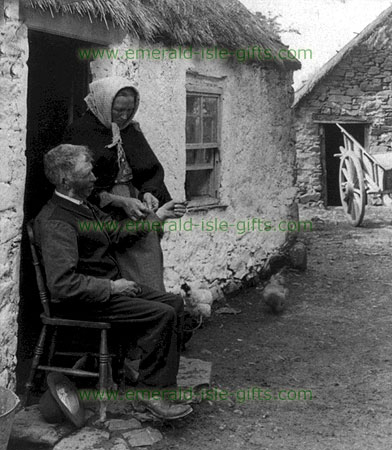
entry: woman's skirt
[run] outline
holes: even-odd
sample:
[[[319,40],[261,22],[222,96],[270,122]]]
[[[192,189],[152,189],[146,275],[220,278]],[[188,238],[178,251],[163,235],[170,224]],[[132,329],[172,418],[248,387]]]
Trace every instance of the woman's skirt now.
[[[150,287],[156,290],[165,291],[163,279],[163,255],[160,243],[161,238],[158,231],[150,231],[143,237],[138,240],[131,246],[122,248],[117,248],[116,257],[123,277],[127,279]],[[113,194],[131,197],[130,189],[126,186],[122,185],[115,185],[111,191]]]

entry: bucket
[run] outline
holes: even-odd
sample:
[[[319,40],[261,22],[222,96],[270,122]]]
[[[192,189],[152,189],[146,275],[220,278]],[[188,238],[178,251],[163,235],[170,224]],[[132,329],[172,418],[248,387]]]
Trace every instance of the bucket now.
[[[13,422],[16,408],[19,403],[19,398],[10,390],[0,386],[0,450],[6,450],[11,432]]]

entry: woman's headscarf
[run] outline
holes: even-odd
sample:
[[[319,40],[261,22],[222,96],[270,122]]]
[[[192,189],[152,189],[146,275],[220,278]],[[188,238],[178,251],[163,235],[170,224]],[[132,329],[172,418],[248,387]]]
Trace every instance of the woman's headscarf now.
[[[91,83],[89,86],[89,93],[84,99],[89,109],[105,127],[111,129],[112,127],[112,106],[115,98],[119,91],[125,88],[132,89],[135,93],[135,105],[133,113],[126,123],[120,129],[126,128],[129,124],[133,122],[133,118],[138,108],[140,96],[138,92],[127,79],[115,76],[100,79]]]

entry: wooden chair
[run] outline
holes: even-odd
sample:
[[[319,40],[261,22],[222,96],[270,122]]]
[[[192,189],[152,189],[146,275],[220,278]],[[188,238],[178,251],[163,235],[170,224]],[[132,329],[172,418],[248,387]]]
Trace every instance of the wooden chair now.
[[[108,388],[110,369],[110,355],[108,349],[107,333],[111,328],[111,324],[106,322],[101,322],[74,320],[55,317],[51,314],[50,307],[50,295],[47,288],[40,256],[40,251],[37,245],[34,234],[33,221],[27,223],[27,229],[35,273],[41,302],[44,312],[41,314],[42,328],[34,353],[31,370],[25,386],[24,404],[27,405],[37,370],[54,372],[58,372],[69,375],[83,377],[94,377],[99,379],[99,389],[104,392]],[[57,332],[59,327],[100,330],[99,357],[99,371],[95,372],[79,369],[83,365],[83,361],[87,358],[87,354],[71,352],[56,352],[56,344]],[[65,356],[76,356],[83,357],[71,368],[55,366],[51,364],[55,354]],[[119,347],[117,358],[118,375],[122,382],[124,378],[123,366],[125,357],[122,346]],[[41,360],[45,350],[45,346],[48,333],[50,336],[50,341],[47,365],[42,365]],[[103,422],[106,412],[103,401],[101,402],[100,415]]]

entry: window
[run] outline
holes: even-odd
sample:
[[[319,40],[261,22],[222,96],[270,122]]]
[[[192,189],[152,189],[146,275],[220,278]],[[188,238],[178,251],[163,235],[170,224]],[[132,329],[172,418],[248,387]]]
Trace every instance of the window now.
[[[194,92],[188,91],[186,102],[186,178],[185,187],[187,200],[198,200],[198,203],[208,204],[209,203],[217,203],[218,197],[219,175],[218,171],[219,163],[220,129],[220,93],[214,93]]]

